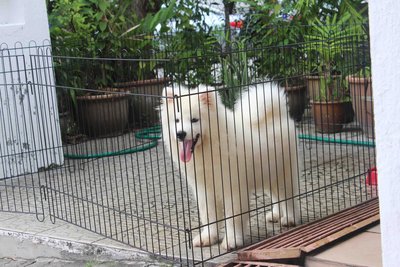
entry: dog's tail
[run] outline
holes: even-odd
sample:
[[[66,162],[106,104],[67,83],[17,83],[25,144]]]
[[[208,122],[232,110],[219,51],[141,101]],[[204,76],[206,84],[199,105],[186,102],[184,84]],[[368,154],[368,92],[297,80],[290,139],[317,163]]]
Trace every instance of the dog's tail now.
[[[266,123],[267,119],[279,118],[282,114],[287,112],[286,103],[286,98],[284,94],[283,90],[281,90],[277,84],[273,83],[262,83],[252,86],[250,86],[248,90],[242,93],[242,97],[239,99],[235,105],[235,113],[245,122],[250,122],[254,126]]]

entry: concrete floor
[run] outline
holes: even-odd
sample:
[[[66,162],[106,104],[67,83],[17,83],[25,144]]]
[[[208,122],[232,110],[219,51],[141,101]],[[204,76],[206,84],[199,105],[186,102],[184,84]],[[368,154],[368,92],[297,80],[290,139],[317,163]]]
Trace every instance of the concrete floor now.
[[[40,222],[33,216],[29,214],[16,214],[0,212],[0,266],[32,266],[36,267],[47,266],[83,266],[87,267],[94,266],[133,266],[141,267],[167,265],[171,264],[161,259],[155,258],[148,254],[121,243],[110,240],[102,236],[65,222],[58,221],[54,224],[49,221]]]
[[[31,266],[35,267],[48,266],[130,266],[140,267],[161,266],[170,266],[171,263],[160,258],[153,257],[147,253],[108,239],[68,223],[59,222],[55,224],[48,222],[40,222],[30,214],[13,214],[0,212],[0,266]],[[354,266],[361,267],[378,267],[382,266],[380,234],[380,226],[378,225],[367,229],[348,239],[334,244],[306,257],[304,267],[329,267],[333,266],[342,267]],[[213,262],[226,262],[236,257],[233,253]]]
[[[306,257],[305,266],[308,267],[329,267],[333,266],[342,267],[348,266],[369,267],[378,267],[382,266],[382,260],[381,237],[380,224],[367,229],[351,238],[350,238],[326,248],[322,251]]]

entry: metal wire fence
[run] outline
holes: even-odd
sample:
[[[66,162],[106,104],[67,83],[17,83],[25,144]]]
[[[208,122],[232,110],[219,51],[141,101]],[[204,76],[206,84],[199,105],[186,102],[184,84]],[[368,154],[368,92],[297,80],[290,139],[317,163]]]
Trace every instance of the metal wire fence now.
[[[42,220],[47,213],[52,221],[63,220],[113,239],[185,265],[201,264],[235,249],[285,231],[294,225],[309,222],[362,202],[377,195],[376,183],[368,179],[375,164],[372,112],[372,98],[370,84],[360,85],[361,77],[365,79],[369,58],[368,41],[364,36],[340,35],[332,39],[309,39],[285,45],[250,46],[244,41],[237,42],[228,49],[194,49],[189,52],[169,50],[167,41],[147,55],[141,53],[141,58],[92,58],[72,53],[73,49],[58,50],[47,45],[11,48],[2,47],[0,55],[0,211],[34,213]],[[335,69],[327,72],[326,65],[322,67],[321,49],[327,49],[329,64],[337,63]],[[352,73],[359,73],[354,84],[344,76]],[[339,106],[327,107],[343,101],[345,112],[339,111]],[[330,119],[340,114],[344,115],[338,123]]]

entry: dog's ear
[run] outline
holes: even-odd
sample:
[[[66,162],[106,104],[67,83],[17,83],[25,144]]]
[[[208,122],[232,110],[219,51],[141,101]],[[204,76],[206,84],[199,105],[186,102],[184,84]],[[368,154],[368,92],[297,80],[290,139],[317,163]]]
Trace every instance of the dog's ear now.
[[[199,95],[199,99],[202,104],[210,107],[214,105],[213,104],[214,97],[212,92],[203,92],[205,93],[200,93]]]

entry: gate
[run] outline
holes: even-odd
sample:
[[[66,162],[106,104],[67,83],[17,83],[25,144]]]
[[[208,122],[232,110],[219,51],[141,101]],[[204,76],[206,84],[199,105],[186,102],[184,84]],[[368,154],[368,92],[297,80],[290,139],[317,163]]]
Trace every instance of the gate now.
[[[54,87],[57,97],[60,130],[59,137],[64,141],[62,146],[64,158],[63,165],[47,169],[40,173],[46,198],[49,218],[54,222],[62,220],[109,238],[188,266],[199,260],[190,246],[192,217],[197,217],[196,204],[189,192],[185,178],[179,174],[162,143],[161,129],[158,123],[159,114],[154,108],[160,104],[162,90],[169,80],[156,77],[145,83],[126,82],[128,76],[122,70],[113,80],[125,82],[113,82],[113,88],[93,88],[91,83],[84,88],[75,86],[74,81],[63,78],[84,74],[88,81],[100,79],[97,74],[115,68],[132,68],[128,65],[158,64],[163,69],[169,60],[96,59],[66,56],[54,56],[47,50],[40,50],[37,55],[31,55],[32,61],[38,64],[33,68],[45,72],[44,78],[54,73],[58,84]],[[42,79],[35,86],[41,86],[46,84]],[[71,96],[72,91],[77,96]],[[95,74],[94,69],[100,71]],[[99,90],[103,95],[98,95]]]
[[[36,69],[37,62],[33,62],[31,56],[37,54],[38,50],[45,51],[50,48],[47,44],[39,46],[32,42],[28,48],[18,44],[12,49],[3,44],[0,47],[0,136],[0,211],[36,214],[39,220],[44,220],[44,208],[43,204],[45,184],[45,180],[40,178],[39,171],[62,165],[63,159],[61,139],[58,134],[57,105],[55,100],[54,81],[53,77],[40,68]]]

